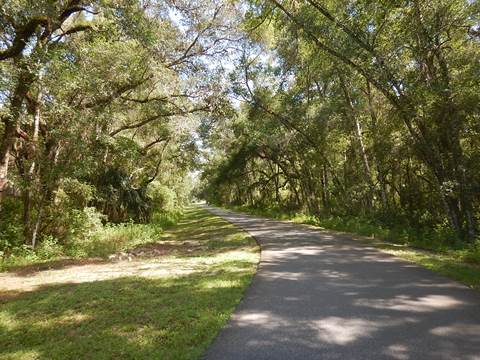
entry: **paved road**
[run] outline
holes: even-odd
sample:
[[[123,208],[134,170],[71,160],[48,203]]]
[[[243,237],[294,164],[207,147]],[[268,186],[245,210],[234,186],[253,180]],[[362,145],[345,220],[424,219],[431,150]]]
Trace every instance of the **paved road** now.
[[[206,360],[267,359],[277,360],[312,359],[397,359],[401,360],[446,359],[480,359],[480,295],[461,285],[424,269],[361,244],[347,237],[288,223],[228,212],[213,208],[207,209],[246,230],[258,240],[262,248],[260,268],[243,300],[227,325],[221,332],[205,355]]]

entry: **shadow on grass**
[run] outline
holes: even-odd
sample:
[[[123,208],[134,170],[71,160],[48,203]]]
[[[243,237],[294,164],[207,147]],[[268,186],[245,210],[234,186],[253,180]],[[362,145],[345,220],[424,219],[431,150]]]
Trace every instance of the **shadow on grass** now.
[[[32,292],[17,294],[15,298],[0,300],[0,359],[198,359],[225,323],[240,300],[246,287],[249,283],[255,267],[248,255],[251,247],[254,252],[254,241],[232,225],[201,209],[192,207],[187,209],[184,216],[177,225],[162,235],[155,244],[165,243],[183,250],[173,253],[175,257],[206,256],[199,262],[204,266],[187,275],[166,278],[144,277],[125,277],[74,284],[65,281],[61,284],[44,286]],[[245,257],[229,256],[214,258],[218,253],[231,251],[234,247],[244,253]],[[57,265],[64,270],[69,263],[49,263],[41,266]]]
[[[0,317],[0,358],[19,359],[28,358],[53,359],[195,359],[201,355],[223,325],[240,299],[245,287],[250,280],[250,273],[243,264],[235,264],[236,271],[215,271],[208,274],[199,274],[167,279],[125,278],[74,285],[68,284],[44,287],[37,291],[25,294],[15,300],[1,304]]]
[[[12,267],[8,272],[14,273],[19,276],[29,276],[37,273],[42,271],[56,269],[62,269],[67,268],[73,266],[90,265],[95,264],[102,264],[108,262],[108,260],[100,258],[67,258],[63,259],[56,259],[51,261],[40,263],[15,267]]]
[[[177,224],[167,231],[159,236],[158,241],[139,244],[125,251],[135,256],[140,252],[144,253],[140,257],[156,257],[170,255],[181,257],[191,257],[229,251],[244,245],[251,245],[251,241],[238,235],[246,235],[230,224],[200,208],[191,206],[187,208],[183,216]],[[96,257],[94,258],[63,258],[26,265],[11,266],[6,273],[14,273],[18,276],[31,276],[43,271],[66,269],[83,265],[106,264],[118,260],[115,258],[111,259]]]

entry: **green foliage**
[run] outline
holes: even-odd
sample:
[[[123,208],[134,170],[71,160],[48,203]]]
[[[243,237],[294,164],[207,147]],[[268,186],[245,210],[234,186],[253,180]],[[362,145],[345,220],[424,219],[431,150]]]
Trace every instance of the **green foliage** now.
[[[102,223],[106,221],[106,216],[102,214],[94,207],[80,207],[72,206],[72,204],[64,198],[54,205],[47,208],[47,210],[49,221],[46,237],[52,236],[56,238],[61,242],[65,244],[69,243],[72,239],[81,238],[88,238],[102,227]]]
[[[51,236],[43,238],[40,244],[37,248],[35,252],[36,257],[40,260],[49,260],[61,257],[64,255],[64,249],[62,245],[58,243],[56,239]]]
[[[11,199],[5,199],[0,209],[0,257],[5,256],[14,248],[22,245],[23,241],[23,228],[21,224],[21,213],[22,209],[19,202]]]
[[[111,255],[130,249],[143,244],[153,243],[159,240],[165,230],[177,224],[184,215],[179,211],[157,213],[153,215],[152,221],[148,224],[125,223],[117,224],[108,223],[103,226],[104,216],[94,208],[88,207],[81,210],[72,210],[69,215],[63,218],[58,224],[62,221],[70,221],[68,234],[61,241],[51,235],[42,237],[34,251],[31,246],[23,245],[12,246],[5,249],[3,254],[0,254],[0,270],[5,270],[14,267],[38,263],[42,263],[61,258],[82,258],[99,257],[106,258]]]
[[[101,257],[105,258],[109,255],[124,251],[128,249],[142,244],[151,243],[157,241],[163,229],[160,225],[154,224],[137,224],[131,223],[129,224],[117,224],[107,225],[94,233],[87,238],[82,239],[78,238],[70,243],[66,250],[67,254],[74,257]]]
[[[324,1],[320,4],[288,1],[275,2],[249,1],[244,26],[250,29],[250,40],[231,75],[231,91],[243,100],[235,117],[210,127],[203,136],[210,147],[198,194],[213,203],[300,212],[322,219],[328,226],[350,229],[363,234],[381,233],[383,237],[396,238],[403,242],[415,240],[424,247],[454,247],[465,241],[472,242],[478,229],[480,176],[478,165],[480,150],[478,120],[479,87],[471,71],[480,69],[476,59],[480,53],[477,27],[478,9],[470,1],[433,1],[392,3]]]
[[[69,233],[67,237],[67,243],[72,241],[74,242],[80,239],[89,239],[93,236],[98,232],[102,230],[103,226],[103,222],[105,221],[105,216],[97,211],[96,208],[90,207],[86,207],[81,210],[77,210],[75,209],[71,211],[70,216],[65,220],[69,221]]]
[[[56,194],[57,198],[57,202],[59,203],[60,207],[69,208],[83,208],[87,206],[95,197],[95,192],[96,190],[94,186],[90,184],[82,182],[78,179],[72,178],[63,178],[61,182],[59,190]]]
[[[440,227],[436,229],[431,229],[427,228],[421,229],[409,227],[404,224],[385,224],[374,218],[339,216],[314,216],[303,213],[289,212],[277,207],[271,208],[255,208],[244,206],[233,206],[230,208],[251,214],[273,218],[281,220],[291,220],[298,223],[308,224],[331,230],[348,232],[371,238],[385,241],[395,244],[407,245],[416,248],[435,251],[446,251],[452,248],[451,244],[451,240],[454,235],[451,230]],[[473,253],[476,247],[466,244],[458,243],[456,248],[466,250]]]
[[[94,207],[84,207],[86,203],[92,201],[94,192],[93,187],[75,180],[67,179],[58,193],[56,206],[49,210],[51,233],[57,236],[47,235],[41,237],[38,242],[38,246],[33,250],[30,246],[22,245],[23,239],[22,227],[17,225],[21,210],[17,201],[10,200],[4,203],[2,209],[10,217],[6,217],[9,222],[2,222],[2,246],[0,256],[2,269],[33,263],[43,262],[64,257],[82,258],[89,257],[104,257],[143,244],[157,241],[163,230],[176,224],[181,219],[182,214],[176,202],[164,202],[159,205],[153,215],[149,224],[137,224],[133,222],[114,224],[105,222],[108,218]],[[174,192],[157,183],[158,196],[162,199],[165,194],[175,199]]]
[[[200,358],[220,330],[225,324],[240,301],[256,270],[259,254],[255,241],[232,225],[199,208],[189,208],[181,225],[166,233],[163,238],[169,245],[184,248],[183,244],[195,238],[205,250],[201,252],[184,252],[153,259],[142,259],[132,267],[118,262],[116,270],[109,279],[91,281],[91,276],[105,276],[109,272],[100,266],[98,270],[87,270],[79,266],[64,272],[63,276],[75,279],[75,283],[65,283],[43,286],[36,290],[27,292],[2,304],[0,311],[0,357],[18,360],[35,358],[62,359],[76,359],[90,357],[97,359],[127,358],[132,359],[160,359],[171,360]],[[145,266],[153,271],[137,271]],[[159,277],[156,269],[164,270]],[[118,276],[117,270],[127,272]],[[207,244],[215,238],[215,244]]]
[[[171,212],[178,208],[177,196],[174,190],[162,184],[157,181],[155,181],[148,185],[147,195],[151,202],[153,211],[158,213],[163,212]]]
[[[32,264],[40,262],[46,259],[41,259],[31,247],[27,245],[21,245],[13,248],[9,251],[8,255],[4,255],[0,257],[0,271],[8,270],[9,268],[26,265]]]
[[[463,252],[461,256],[462,260],[468,263],[479,265],[480,265],[480,241],[478,238],[472,245]]]
[[[175,224],[181,219],[183,215],[183,211],[181,211],[177,209],[177,210],[172,211],[168,212],[155,212],[152,217],[151,222],[151,223],[161,227],[163,228],[167,228]]]
[[[0,10],[0,139],[0,173],[2,197],[0,201],[0,251],[32,243],[36,238],[36,245],[53,238],[60,244],[68,246],[82,237],[88,239],[101,228],[100,223],[147,223],[155,211],[163,211],[164,221],[173,222],[168,215],[189,201],[191,186],[189,173],[195,168],[198,151],[194,134],[199,124],[199,115],[222,113],[227,106],[219,66],[205,63],[204,56],[215,61],[226,50],[227,36],[234,4],[227,4],[217,9],[217,4],[202,0],[195,8],[182,3],[152,1],[147,3],[125,0],[78,1],[68,2],[6,0]],[[153,211],[151,200],[146,193],[150,183],[156,181],[164,186],[162,198]]]
[[[149,219],[151,212],[150,205],[146,193],[146,187],[135,187],[130,176],[129,176],[122,171],[114,168],[109,168],[98,180],[97,184],[99,204],[97,205],[107,216],[109,221],[117,223],[132,220],[139,222],[145,222]]]

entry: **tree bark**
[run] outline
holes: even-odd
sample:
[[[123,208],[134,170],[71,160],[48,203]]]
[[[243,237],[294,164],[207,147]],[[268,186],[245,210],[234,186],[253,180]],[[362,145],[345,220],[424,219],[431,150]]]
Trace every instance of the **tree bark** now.
[[[23,104],[27,93],[31,85],[34,80],[34,76],[26,69],[22,69],[10,102],[10,113],[2,119],[5,125],[3,137],[0,146],[0,207],[6,191],[8,182],[8,173],[11,157],[11,151],[17,139],[17,131],[19,124]]]
[[[372,211],[373,203],[373,195],[375,192],[375,185],[372,179],[371,170],[370,165],[363,138],[362,128],[354,107],[353,101],[344,79],[343,80],[343,76],[339,75],[340,85],[344,94],[345,100],[347,105],[350,112],[350,116],[349,117],[352,123],[353,123],[355,136],[357,138],[358,146],[360,153],[362,161],[364,178],[370,190],[370,194],[367,200],[368,206]]]

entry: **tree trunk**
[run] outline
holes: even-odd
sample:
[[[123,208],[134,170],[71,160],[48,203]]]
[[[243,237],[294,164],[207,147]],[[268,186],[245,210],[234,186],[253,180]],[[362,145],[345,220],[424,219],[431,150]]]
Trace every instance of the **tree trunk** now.
[[[373,195],[375,191],[375,185],[372,179],[370,165],[363,138],[363,134],[360,122],[356,113],[352,99],[342,75],[340,75],[339,78],[341,87],[343,91],[346,103],[350,111],[350,118],[353,123],[354,127],[355,136],[357,139],[363,166],[363,172],[365,180],[370,190],[370,194],[367,200],[368,206],[372,211],[373,203]]]
[[[23,222],[25,239],[27,239],[31,231],[31,190],[34,173],[36,166],[36,158],[38,147],[38,141],[41,117],[41,103],[42,91],[39,89],[36,100],[34,103],[33,113],[32,132],[30,143],[26,148],[24,155],[25,161],[32,160],[26,172],[25,170],[23,175],[25,183],[25,187],[23,197]]]
[[[10,159],[10,152],[16,140],[16,123],[10,119],[5,122],[5,127],[2,142],[0,148],[0,206],[6,191],[8,182],[8,171]]]
[[[22,110],[22,106],[27,93],[34,79],[34,77],[29,71],[24,69],[20,74],[19,78],[10,103],[9,115],[6,116],[2,119],[5,125],[3,137],[0,146],[0,207],[6,190],[8,182],[8,173],[11,154],[11,151],[17,139],[17,131]]]

